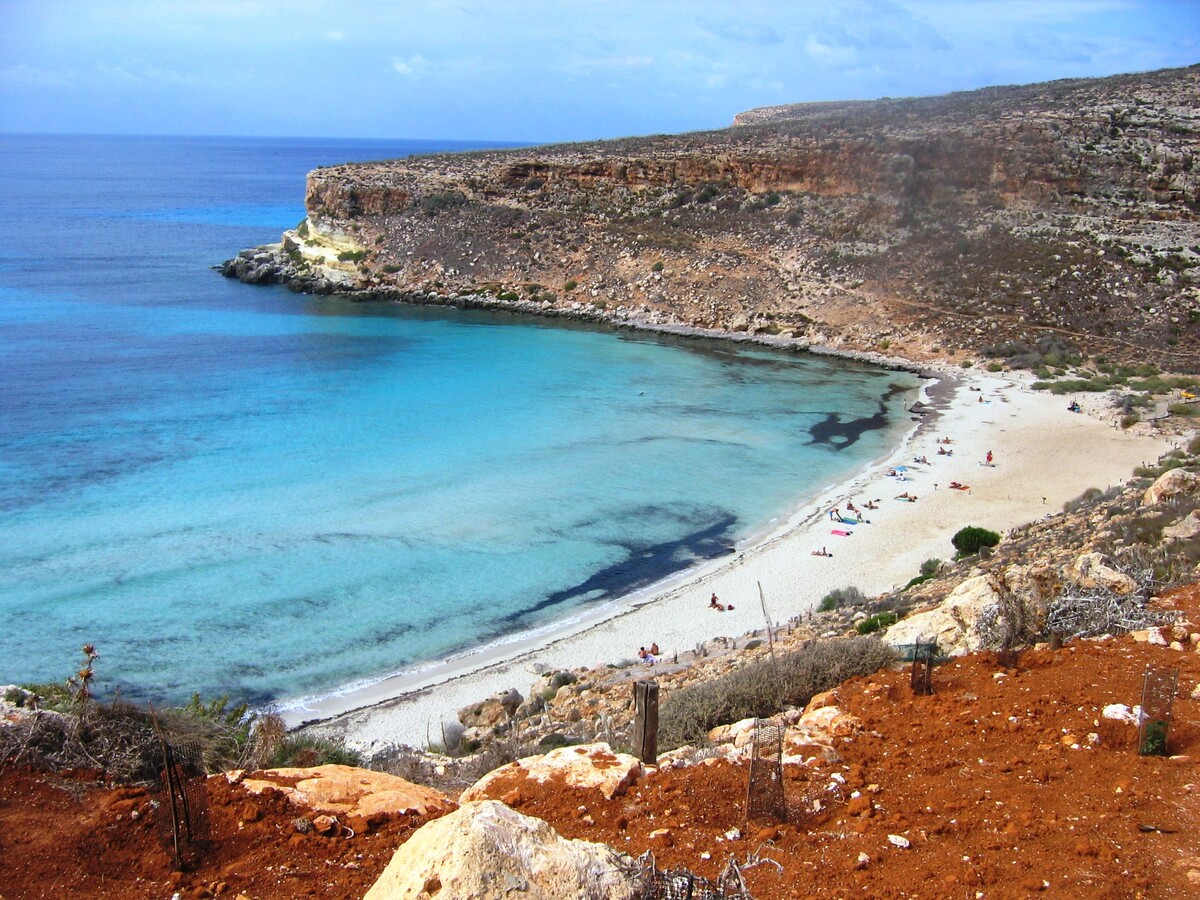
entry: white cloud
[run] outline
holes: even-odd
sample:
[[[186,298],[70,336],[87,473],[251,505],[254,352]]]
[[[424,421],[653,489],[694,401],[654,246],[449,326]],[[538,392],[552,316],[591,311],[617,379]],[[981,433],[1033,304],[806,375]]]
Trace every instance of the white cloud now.
[[[425,69],[427,65],[427,61],[419,55],[415,55],[406,60],[397,57],[392,60],[392,67],[394,71],[403,76],[412,76]]]
[[[69,87],[77,82],[77,73],[73,70],[49,70],[37,68],[22,64],[0,70],[0,82],[39,87]]]

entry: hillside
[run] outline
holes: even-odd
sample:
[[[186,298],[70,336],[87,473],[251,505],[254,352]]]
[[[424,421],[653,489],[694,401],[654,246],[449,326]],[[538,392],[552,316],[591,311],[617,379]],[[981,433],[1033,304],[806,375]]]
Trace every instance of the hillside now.
[[[254,282],[284,281],[295,289],[502,308],[649,326],[742,332],[819,345],[962,363],[990,356],[1033,364],[1078,353],[1195,372],[1200,334],[1200,65],[1184,69],[902,100],[806,105],[750,111],[722,131],[336,166],[311,172],[306,195],[308,218],[277,247],[248,251],[225,265],[226,274]]]
[[[605,842],[635,857],[650,849],[660,870],[681,866],[713,880],[735,856],[755,900],[858,895],[876,897],[1024,897],[1044,890],[1052,896],[1111,898],[1194,896],[1200,877],[1200,845],[1193,826],[1200,811],[1195,785],[1200,746],[1200,654],[1123,637],[1075,643],[1060,651],[1030,650],[1001,665],[990,651],[962,658],[935,669],[933,696],[913,696],[906,671],[886,671],[843,684],[832,698],[843,714],[833,744],[801,751],[810,762],[785,766],[788,823],[745,823],[746,764],[719,758],[647,774],[608,800],[597,790],[505,775],[488,790],[522,813],[542,818],[566,837]],[[208,784],[214,843],[204,862],[193,872],[176,873],[153,828],[151,798],[143,788],[113,786],[97,775],[0,769],[0,896],[27,898],[248,897],[359,897],[428,815],[380,814],[371,819],[341,817],[353,831],[322,834],[302,823],[315,821],[314,812],[272,793],[259,800],[219,775]],[[1137,704],[1145,665],[1181,667],[1168,758],[1136,755],[1136,729],[1100,715],[1109,703]],[[1185,621],[1200,622],[1200,593],[1194,586],[1161,605],[1182,610]],[[898,848],[888,835],[903,837],[910,846]]]

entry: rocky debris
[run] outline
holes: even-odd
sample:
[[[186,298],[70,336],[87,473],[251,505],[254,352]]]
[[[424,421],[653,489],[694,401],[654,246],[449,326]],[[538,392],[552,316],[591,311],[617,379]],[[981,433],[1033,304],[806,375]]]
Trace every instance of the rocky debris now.
[[[299,809],[333,816],[355,816],[367,818],[381,814],[403,814],[423,816],[447,811],[455,806],[454,801],[436,789],[414,784],[396,776],[343,765],[325,765],[312,768],[278,768],[247,774],[241,771],[229,773],[226,778],[251,793],[258,794],[271,790],[281,792]]]
[[[540,782],[557,781],[582,793],[595,791],[608,800],[622,793],[647,772],[635,757],[622,753],[614,753],[606,742],[586,745],[559,748],[542,755],[529,757],[507,764],[487,774],[462,794],[460,800],[464,803],[474,800],[498,799],[513,803],[520,794],[521,786],[526,781]]]
[[[1188,516],[1173,525],[1165,527],[1162,532],[1162,536],[1166,539],[1176,541],[1184,541],[1189,540],[1200,535],[1200,510],[1193,510]]]
[[[1100,588],[1121,596],[1132,594],[1138,587],[1137,581],[1130,576],[1113,568],[1108,560],[1103,554],[1093,551],[1081,555],[1064,569],[1064,577],[1080,588],[1087,590]]]
[[[523,703],[523,696],[515,689],[509,689],[479,703],[461,709],[458,714],[458,720],[465,728],[494,728],[510,720]]]
[[[1164,473],[1144,492],[1142,506],[1154,506],[1179,495],[1188,495],[1200,491],[1200,474],[1181,468],[1175,468]]]
[[[472,898],[476,900],[510,900],[515,896],[536,900],[560,900],[567,897],[582,900],[631,900],[638,894],[633,861],[603,844],[564,839],[547,822],[526,816],[492,799],[464,803],[456,812],[423,826],[398,850],[377,882],[366,894],[366,900],[426,900],[430,898]]]

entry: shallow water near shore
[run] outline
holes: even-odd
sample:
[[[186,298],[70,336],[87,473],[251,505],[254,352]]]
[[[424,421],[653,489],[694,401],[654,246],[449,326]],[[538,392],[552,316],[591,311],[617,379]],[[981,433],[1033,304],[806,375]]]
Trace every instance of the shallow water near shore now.
[[[0,352],[6,377],[0,408],[0,681],[60,680],[73,670],[82,643],[97,643],[99,681],[130,696],[180,701],[196,690],[259,702],[326,692],[575,615],[713,556],[889,450],[910,424],[901,411],[918,387],[914,376],[848,362],[710,341],[661,338],[491,314],[312,298],[229,282],[207,268],[243,248],[271,241],[302,217],[303,174],[315,165],[434,149],[401,144],[209,139],[16,138],[0,136],[0,185],[11,200],[0,212]]]

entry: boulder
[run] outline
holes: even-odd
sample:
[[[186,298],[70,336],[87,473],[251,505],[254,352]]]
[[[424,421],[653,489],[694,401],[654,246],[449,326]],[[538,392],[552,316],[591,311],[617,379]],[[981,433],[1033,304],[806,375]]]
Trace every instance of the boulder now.
[[[1188,540],[1200,534],[1200,510],[1193,510],[1188,516],[1176,523],[1163,529],[1162,536],[1170,540]]]
[[[642,764],[632,755],[614,753],[606,742],[559,748],[543,755],[524,758],[508,764],[490,772],[463,793],[459,800],[464,803],[484,799],[500,799],[511,796],[514,791],[519,793],[520,785],[527,780],[542,783],[553,780],[561,782],[570,789],[583,792],[596,790],[608,800],[622,793],[645,773]]]
[[[365,900],[453,900],[466,897],[475,900],[560,900],[567,897],[583,900],[630,900],[639,895],[637,880],[628,873],[633,869],[633,860],[602,844],[563,839],[547,822],[521,814],[494,800],[466,803],[455,812],[422,826],[398,849],[380,877],[365,896]]]
[[[1084,590],[1101,588],[1122,596],[1133,593],[1138,587],[1137,582],[1131,577],[1111,567],[1108,560],[1103,554],[1092,551],[1084,554],[1064,567],[1063,572],[1065,578]]]
[[[1142,505],[1147,506],[1153,505],[1180,494],[1189,494],[1200,490],[1200,475],[1182,469],[1176,468],[1166,472],[1157,479],[1144,493]]]
[[[493,728],[509,720],[521,705],[524,699],[518,690],[512,689],[460,710],[458,716],[460,723],[467,728]]]
[[[965,579],[937,608],[910,616],[889,628],[883,640],[893,646],[911,645],[919,641],[926,642],[934,640],[943,653],[958,656],[981,648],[982,642],[977,623],[984,610],[998,608],[1001,599],[987,575],[981,574]]]
[[[230,773],[229,780],[257,795],[270,788],[282,792],[298,807],[318,813],[335,816],[350,815],[366,817],[380,813],[422,815],[454,809],[455,803],[449,797],[431,788],[413,784],[397,776],[343,765],[325,765],[312,768],[281,768],[254,772],[252,777],[242,777],[242,773]]]

